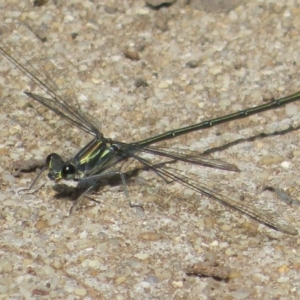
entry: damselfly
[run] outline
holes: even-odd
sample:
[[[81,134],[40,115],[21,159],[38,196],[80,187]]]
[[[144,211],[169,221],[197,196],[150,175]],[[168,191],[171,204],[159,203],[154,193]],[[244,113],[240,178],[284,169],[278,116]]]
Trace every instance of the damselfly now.
[[[65,82],[64,73],[58,71],[54,63],[44,58],[34,50],[37,46],[29,39],[21,38],[11,27],[2,26],[0,30],[0,53],[5,57],[47,95],[46,97],[38,94],[26,91],[26,95],[35,100],[83,131],[93,136],[93,139],[72,158],[64,162],[60,155],[53,153],[47,157],[46,162],[48,172],[48,177],[52,180],[58,181],[62,179],[75,181],[88,184],[87,188],[75,202],[71,209],[71,212],[84,197],[97,187],[102,180],[117,175],[121,178],[127,196],[126,176],[118,167],[119,163],[130,158],[138,162],[148,170],[152,171],[167,183],[175,181],[190,189],[243,213],[255,220],[279,231],[293,235],[298,234],[296,230],[282,221],[275,213],[259,209],[227,196],[208,186],[179,172],[174,168],[170,169],[166,164],[180,161],[196,165],[232,171],[240,171],[235,165],[205,156],[196,151],[160,148],[149,145],[168,140],[194,131],[209,128],[219,124],[242,118],[268,110],[280,107],[288,103],[300,100],[300,92],[265,104],[243,110],[217,118],[167,132],[133,143],[125,143],[106,138],[102,134],[97,123],[89,115],[82,112],[77,101],[75,93],[71,90],[61,86]],[[146,153],[169,160],[160,163],[155,163],[141,155]]]

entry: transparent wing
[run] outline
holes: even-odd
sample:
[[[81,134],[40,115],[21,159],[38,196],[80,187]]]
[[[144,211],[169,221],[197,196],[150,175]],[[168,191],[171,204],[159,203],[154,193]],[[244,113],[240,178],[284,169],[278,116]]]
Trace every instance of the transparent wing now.
[[[45,92],[46,97],[34,93],[26,92],[27,95],[37,101],[82,130],[94,136],[100,134],[100,128],[87,113],[83,114],[78,103],[75,91],[69,80],[70,76],[69,72],[76,69],[64,56],[55,55],[55,62],[60,61],[60,63],[56,63],[50,59],[41,51],[41,47],[37,47],[38,40],[33,38],[31,32],[23,25],[18,25],[12,24],[8,25],[0,23],[0,53],[6,58],[38,87]]]
[[[234,199],[234,197],[228,196],[228,189],[221,189],[219,183],[214,187],[202,178],[192,173],[185,170],[180,171],[180,170],[169,166],[179,161],[220,169],[235,171],[239,170],[236,166],[220,160],[201,155],[201,153],[194,151],[179,149],[181,150],[168,150],[164,148],[148,147],[140,147],[136,145],[115,142],[122,146],[122,150],[130,157],[144,166],[144,169],[152,170],[157,175],[167,183],[173,182],[177,182],[189,189],[215,200],[223,204],[248,216],[258,222],[266,225],[269,227],[287,234],[296,235],[298,234],[297,230],[288,224],[277,214],[272,210],[264,209],[255,207],[254,203]],[[155,156],[162,156],[168,159],[163,161],[155,162]],[[149,153],[153,158],[148,158],[142,156],[142,152]],[[208,182],[213,182],[210,178]]]
[[[281,232],[293,235],[297,235],[298,233],[296,229],[281,218],[277,213],[272,210],[257,208],[254,203],[250,203],[247,201],[243,201],[235,199],[227,196],[225,191],[222,192],[222,190],[215,187],[210,186],[205,181],[205,184],[202,183],[200,178],[195,175],[184,172],[184,174],[180,173],[177,169],[165,166],[156,170],[156,171],[166,177],[168,177],[197,192],[212,199],[216,200],[224,205],[229,207],[242,213],[248,216],[256,221]]]
[[[164,147],[152,146],[140,146],[137,144],[128,144],[115,141],[113,143],[121,148],[124,153],[131,157],[138,158],[134,153],[134,151],[141,153],[147,153],[152,155],[157,156],[168,158],[174,160],[178,160],[202,166],[231,171],[238,172],[240,171],[238,167],[233,164],[228,163],[222,160],[213,158],[207,155],[203,155],[200,151],[195,151],[187,149],[172,149]]]

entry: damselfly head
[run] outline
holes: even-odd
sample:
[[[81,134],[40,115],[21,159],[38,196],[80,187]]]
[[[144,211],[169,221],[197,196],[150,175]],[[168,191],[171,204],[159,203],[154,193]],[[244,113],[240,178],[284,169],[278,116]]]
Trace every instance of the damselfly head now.
[[[61,157],[61,156],[55,153],[52,153],[47,156],[46,160],[46,164],[48,168],[49,171],[48,175],[49,179],[53,180],[58,181],[62,179],[68,180],[72,180],[75,178],[76,170],[75,166],[70,163],[64,161]]]

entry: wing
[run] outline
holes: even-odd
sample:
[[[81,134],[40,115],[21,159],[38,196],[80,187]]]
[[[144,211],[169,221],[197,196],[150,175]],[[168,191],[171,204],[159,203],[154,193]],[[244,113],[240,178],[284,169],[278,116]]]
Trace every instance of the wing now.
[[[297,230],[280,217],[277,213],[264,207],[263,209],[256,207],[254,201],[253,203],[246,200],[241,201],[233,198],[232,195],[228,196],[228,191],[221,187],[219,183],[214,187],[203,180],[196,175],[191,173],[184,172],[184,174],[175,168],[165,165],[154,170],[157,174],[172,181],[178,182],[184,186],[211,199],[215,200],[230,208],[238,211],[248,216],[256,221],[265,225],[271,228],[287,234],[294,235],[298,234]]]
[[[82,130],[92,135],[96,136],[100,134],[100,129],[96,122],[91,119],[93,118],[81,111],[74,88],[70,81],[70,72],[74,72],[75,68],[63,55],[56,55],[55,58],[56,63],[49,58],[47,54],[43,53],[42,48],[38,46],[39,41],[31,37],[32,33],[23,25],[10,25],[0,24],[0,53],[6,58],[38,87],[46,94],[46,97],[30,92],[24,92],[30,97],[54,112]]]

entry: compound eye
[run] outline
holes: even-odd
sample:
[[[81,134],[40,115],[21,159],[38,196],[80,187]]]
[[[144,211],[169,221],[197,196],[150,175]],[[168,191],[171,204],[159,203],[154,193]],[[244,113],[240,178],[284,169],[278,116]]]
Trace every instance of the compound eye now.
[[[68,180],[71,180],[75,178],[76,171],[75,167],[71,164],[70,164],[63,166],[63,168],[61,170],[61,178]]]
[[[56,153],[52,153],[48,155],[46,159],[46,166],[49,168],[47,169],[58,171],[64,163],[63,159],[57,154]]]

